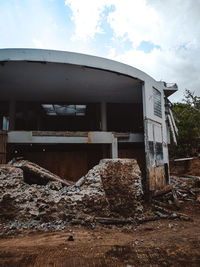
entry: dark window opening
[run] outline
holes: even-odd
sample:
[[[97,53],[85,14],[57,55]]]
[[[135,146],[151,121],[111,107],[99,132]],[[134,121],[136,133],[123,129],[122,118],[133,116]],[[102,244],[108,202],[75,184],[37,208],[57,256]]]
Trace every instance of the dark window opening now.
[[[153,158],[154,156],[154,145],[153,141],[149,141],[149,152],[151,157]]]
[[[158,116],[158,117],[162,118],[162,114],[161,101],[161,91],[160,93],[157,89],[153,88],[153,93],[154,109],[154,115]]]
[[[162,143],[160,143],[156,142],[155,146],[156,154],[156,160],[161,161],[159,160],[163,160],[163,148]]]
[[[164,166],[165,173],[166,185],[170,184],[169,183],[169,167],[167,163],[165,163]]]

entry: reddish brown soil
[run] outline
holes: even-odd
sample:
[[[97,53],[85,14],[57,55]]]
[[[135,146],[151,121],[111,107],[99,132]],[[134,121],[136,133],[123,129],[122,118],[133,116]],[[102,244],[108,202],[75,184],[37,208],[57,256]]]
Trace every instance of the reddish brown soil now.
[[[145,223],[136,227],[127,226],[122,228],[111,226],[104,227],[99,225],[93,230],[77,226],[70,227],[63,231],[47,233],[31,232],[21,232],[19,235],[0,239],[0,266],[55,266],[124,266],[200,266],[200,205],[195,201],[184,204],[181,210],[193,218],[193,222],[170,220],[163,220]],[[74,237],[74,241],[67,241],[70,235]]]
[[[175,162],[171,162],[170,165],[170,170],[171,174],[181,176],[181,175],[188,176],[186,175],[193,176],[200,176],[200,158],[194,158],[193,160],[183,161]]]

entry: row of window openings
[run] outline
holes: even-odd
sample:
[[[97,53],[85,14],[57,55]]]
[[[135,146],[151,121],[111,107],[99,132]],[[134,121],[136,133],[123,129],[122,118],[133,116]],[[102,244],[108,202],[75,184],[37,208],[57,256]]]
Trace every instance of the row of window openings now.
[[[86,112],[86,105],[67,105],[49,104],[42,104],[42,107],[45,111],[47,115],[52,116],[85,116]]]

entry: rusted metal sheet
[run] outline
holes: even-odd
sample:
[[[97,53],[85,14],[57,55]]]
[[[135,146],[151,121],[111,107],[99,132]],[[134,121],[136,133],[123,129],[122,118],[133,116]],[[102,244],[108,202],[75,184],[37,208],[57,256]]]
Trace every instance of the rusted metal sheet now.
[[[150,167],[149,170],[149,187],[150,191],[152,191],[156,190],[161,189],[166,186],[165,172],[164,167],[165,166],[159,166],[155,167]]]
[[[88,142],[89,144],[92,143],[91,132],[88,132]]]
[[[0,164],[5,164],[6,162],[6,154],[7,138],[7,132],[5,131],[0,131]]]

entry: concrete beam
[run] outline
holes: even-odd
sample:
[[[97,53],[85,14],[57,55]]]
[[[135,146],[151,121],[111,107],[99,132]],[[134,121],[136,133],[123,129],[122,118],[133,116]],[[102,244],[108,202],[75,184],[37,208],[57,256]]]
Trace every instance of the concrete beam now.
[[[117,138],[114,138],[111,146],[111,158],[118,158],[118,145]]]
[[[114,138],[112,133],[110,132],[88,132],[88,136],[82,137],[84,136],[49,136],[39,135],[37,136],[35,130],[34,132],[34,136],[32,131],[9,131],[8,134],[8,143],[15,143],[26,144],[30,143],[41,144],[52,144],[63,143],[77,144],[81,143],[90,144],[112,144]]]
[[[65,134],[65,132],[59,132],[54,134],[53,136],[53,132],[48,132],[47,131],[46,136],[44,131],[39,131],[37,135],[37,131],[9,131],[8,134],[8,143],[17,143],[21,144],[26,143],[51,144],[62,143],[69,143],[74,144],[72,143],[79,144],[77,143],[94,144],[113,144],[117,139],[120,144],[121,142],[126,143],[143,142],[144,138],[143,134],[128,134],[125,138],[120,135],[118,137],[117,133],[107,132],[73,132]]]

